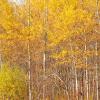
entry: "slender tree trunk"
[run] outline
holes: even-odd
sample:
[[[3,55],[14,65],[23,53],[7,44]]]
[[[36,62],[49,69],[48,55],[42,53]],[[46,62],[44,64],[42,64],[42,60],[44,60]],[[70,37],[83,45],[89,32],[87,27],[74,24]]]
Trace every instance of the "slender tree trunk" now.
[[[46,55],[47,51],[47,36],[48,32],[47,34],[48,22],[48,0],[44,0],[44,6],[45,4],[44,11],[44,38],[43,36],[44,40],[44,46],[43,59],[43,76],[45,80],[46,74],[45,75],[46,70],[46,57],[47,53]],[[43,100],[47,99],[45,97],[45,93],[46,95],[45,91],[46,91],[45,87],[45,83],[43,81]]]
[[[29,36],[27,41],[27,45],[28,55],[28,88],[29,92],[28,90],[29,94],[29,100],[32,100],[32,88],[31,85],[32,87],[31,76],[31,57],[30,44],[30,39],[29,39],[31,34],[30,33],[30,18],[31,14],[30,7],[30,0],[28,0],[28,22],[29,32]]]
[[[89,100],[91,96],[91,90],[90,92],[91,88],[91,84],[89,83],[91,83],[91,79],[90,75],[91,73],[89,69],[88,74],[89,72],[88,79],[88,86],[89,96]]]
[[[71,71],[74,71],[75,84],[75,90],[76,94],[75,92],[76,96],[76,100],[78,100],[78,84],[77,73],[76,68],[75,64],[76,66],[75,58],[73,52],[73,48],[71,38],[70,40],[70,46],[71,52],[72,64],[72,68],[73,70]],[[74,83],[74,82],[73,81],[73,83]]]
[[[92,98],[94,98],[94,94],[95,90],[94,92],[95,88],[95,83],[94,79],[95,80],[93,75],[92,86],[93,86],[92,93]]]
[[[82,68],[82,100],[84,100],[84,70]]]
[[[28,84],[29,88],[28,86],[29,91],[29,100],[32,100],[32,94],[31,83],[32,85],[31,80],[31,60],[30,47],[30,41],[28,39],[28,45],[27,43],[28,49],[28,75],[29,83],[28,81],[29,85]]]
[[[96,57],[95,62],[96,69],[95,67],[96,73],[96,77],[95,75],[96,81],[96,100],[99,100],[99,96],[98,87],[98,63],[97,65],[98,57],[98,50],[97,52],[98,45],[96,40],[95,49],[96,52],[95,53]]]
[[[71,75],[70,73],[71,77],[70,76],[71,80],[70,78],[71,84],[70,88],[72,91],[70,93],[71,98],[70,96],[71,99],[72,97],[72,100],[74,99],[75,94],[74,87],[75,89],[75,85],[74,82],[75,84],[74,79],[74,67],[73,58],[73,54],[70,55],[72,60],[71,64],[72,62],[71,67]],[[73,52],[72,49],[72,44],[70,40],[70,44],[71,54]]]
[[[86,68],[85,72],[86,76],[86,92],[87,100],[89,100],[89,96],[88,89],[88,70]]]
[[[45,75],[46,67],[46,52],[44,52],[43,57],[43,77],[44,79],[43,80],[45,79]],[[45,85],[43,81],[43,84],[43,100],[45,100]]]
[[[78,84],[77,73],[76,68],[74,69],[75,73],[74,71],[75,75],[75,88],[76,96],[76,100],[78,100]],[[74,63],[75,63],[75,62],[74,61]],[[76,66],[75,65],[75,67],[76,67]]]
[[[85,75],[86,81],[85,79],[86,91],[86,100],[90,100],[89,99],[88,86],[88,70],[87,69],[88,65],[87,60],[88,62],[87,55],[87,48],[86,41],[87,43],[86,37],[85,35],[85,55],[86,53],[85,58],[85,64],[86,68],[85,71]]]
[[[98,52],[97,47],[98,49],[98,44],[96,40],[95,49],[96,52],[95,53],[96,58],[95,62],[96,70],[96,77],[95,75],[96,79],[96,100],[99,100],[99,96],[98,85],[98,63],[97,65],[98,57]],[[99,14],[99,0],[96,0],[96,4],[97,8],[96,10],[97,20],[99,22],[96,22],[100,24],[100,22],[99,19],[100,21]]]

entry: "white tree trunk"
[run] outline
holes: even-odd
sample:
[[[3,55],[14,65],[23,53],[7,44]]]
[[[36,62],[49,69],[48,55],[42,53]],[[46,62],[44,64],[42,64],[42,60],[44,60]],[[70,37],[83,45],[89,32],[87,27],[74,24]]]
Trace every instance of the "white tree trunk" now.
[[[47,41],[47,34],[48,22],[47,24],[48,20],[48,0],[44,0],[44,6],[45,4],[44,11],[44,38],[43,36],[44,40],[44,46],[43,59],[43,100],[47,99],[45,97],[45,83],[44,83],[46,75],[45,76],[46,68],[46,55]]]
[[[88,86],[88,73],[87,66],[88,68],[87,60],[88,62],[87,55],[85,55],[85,64],[86,68],[85,73],[86,81],[85,79],[86,91],[86,100],[90,100],[89,99]],[[86,40],[86,36],[85,38],[85,54],[87,53],[87,49]]]
[[[96,52],[95,51],[96,58],[95,62],[96,70],[96,77],[95,75],[96,81],[96,100],[99,100],[99,96],[98,87],[98,66],[97,62],[98,58],[97,60],[98,54],[98,50],[97,52],[98,45],[96,40],[95,50]]]
[[[99,93],[98,88],[98,67],[97,60],[98,62],[97,56],[98,58],[98,52],[97,47],[98,49],[98,44],[96,40],[95,49],[96,53],[95,51],[96,59],[95,63],[96,69],[96,100],[99,100],[99,94],[98,91]],[[97,8],[96,10],[97,20],[99,22],[96,22],[100,24],[100,22],[99,19],[100,21],[99,14],[99,0],[96,0],[96,4]]]
[[[44,78],[45,80],[45,76],[46,66],[46,52],[44,52],[43,57],[43,79],[45,82]],[[43,81],[43,100],[45,100],[45,85]]]
[[[78,100],[78,81],[77,77],[76,64],[75,58],[73,52],[73,48],[71,38],[70,40],[70,46],[71,52],[72,64],[72,68],[74,72],[75,84],[75,90],[76,94],[75,92],[76,96],[76,100]]]
[[[30,45],[30,39],[29,39],[31,34],[30,33],[30,13],[31,15],[30,8],[30,0],[28,0],[28,23],[29,31],[29,35],[27,43],[28,57],[28,88],[29,92],[28,90],[29,94],[29,100],[32,100],[32,91],[31,84],[32,86],[31,77],[31,58]]]
[[[31,83],[32,85],[31,80],[31,60],[30,47],[30,41],[28,39],[28,46],[27,44],[28,48],[28,80],[29,86],[28,84],[29,88],[28,86],[29,94],[29,100],[32,100],[32,94]]]

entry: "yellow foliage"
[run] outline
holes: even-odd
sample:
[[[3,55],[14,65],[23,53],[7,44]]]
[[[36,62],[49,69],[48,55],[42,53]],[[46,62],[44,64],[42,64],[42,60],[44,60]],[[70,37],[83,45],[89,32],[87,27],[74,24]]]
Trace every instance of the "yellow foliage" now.
[[[4,97],[2,96],[6,95],[6,97],[11,97],[11,99],[16,99],[14,98],[19,99],[20,99],[24,97],[25,96],[27,92],[26,84],[25,81],[26,83],[26,78],[25,74],[22,70],[17,67],[16,67],[13,69],[6,65],[4,65],[2,70],[1,68],[0,75],[0,97]]]

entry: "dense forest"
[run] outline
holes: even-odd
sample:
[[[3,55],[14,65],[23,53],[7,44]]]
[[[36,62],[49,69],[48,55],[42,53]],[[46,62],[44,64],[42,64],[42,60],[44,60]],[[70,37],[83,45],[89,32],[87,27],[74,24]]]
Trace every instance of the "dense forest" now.
[[[100,58],[100,0],[17,0],[0,0],[0,100],[100,100]]]

